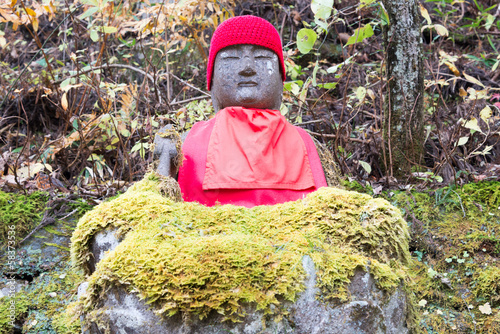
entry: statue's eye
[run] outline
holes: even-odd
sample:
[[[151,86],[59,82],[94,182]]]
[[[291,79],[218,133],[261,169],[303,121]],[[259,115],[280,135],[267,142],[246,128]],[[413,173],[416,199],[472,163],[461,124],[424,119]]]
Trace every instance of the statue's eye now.
[[[226,59],[240,59],[240,57],[236,55],[225,55],[221,58]]]
[[[257,55],[256,54],[255,59],[272,59],[272,56],[270,55],[260,54],[262,55]]]

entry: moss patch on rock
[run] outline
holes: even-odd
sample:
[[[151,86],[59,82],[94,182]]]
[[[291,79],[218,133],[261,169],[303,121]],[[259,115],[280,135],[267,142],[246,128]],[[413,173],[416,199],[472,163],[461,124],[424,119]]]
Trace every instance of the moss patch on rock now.
[[[52,271],[39,276],[12,297],[4,297],[0,299],[0,334],[14,333],[11,323],[11,304],[15,305],[14,311],[15,321],[23,327],[22,333],[47,333],[70,334],[80,333],[81,329],[79,317],[74,311],[72,315],[67,309],[67,305],[71,302],[76,302],[76,290],[79,282],[83,281],[83,274],[81,271],[77,272],[67,263]],[[1,279],[0,284],[4,284],[9,280],[5,279]]]
[[[15,231],[15,239],[16,243],[22,240],[37,224],[41,218],[45,205],[48,200],[48,194],[40,192],[35,192],[29,195],[9,193],[7,193],[0,191],[0,245],[7,245],[9,231]],[[15,229],[11,229],[10,226],[15,226]]]
[[[90,311],[98,304],[100,295],[111,285],[124,285],[152,303],[159,314],[172,315],[178,312],[191,312],[203,319],[213,309],[236,322],[244,313],[241,303],[254,303],[258,308],[271,313],[271,305],[279,304],[279,297],[292,302],[303,289],[304,271],[301,264],[303,255],[310,255],[316,266],[319,286],[324,300],[347,301],[349,297],[346,287],[356,268],[368,269],[378,280],[379,287],[391,291],[401,284],[406,275],[405,270],[410,257],[408,250],[408,229],[398,210],[383,199],[375,199],[368,195],[334,188],[323,188],[301,200],[272,206],[260,206],[249,209],[230,205],[208,207],[195,203],[177,202],[165,196],[163,178],[151,172],[117,199],[102,204],[82,217],[72,238],[71,254],[73,262],[88,272],[87,263],[91,256],[89,246],[93,236],[104,229],[114,227],[125,239],[98,264],[96,270],[89,279],[88,295],[84,301],[86,310]]]
[[[419,307],[422,317],[420,326],[429,333],[500,333],[500,228],[500,182],[493,181],[466,184],[461,187],[452,186],[419,192],[415,191],[394,191],[390,199],[394,205],[399,207],[410,224],[412,239],[410,245],[415,259],[409,267],[414,283],[412,289],[423,306]]]

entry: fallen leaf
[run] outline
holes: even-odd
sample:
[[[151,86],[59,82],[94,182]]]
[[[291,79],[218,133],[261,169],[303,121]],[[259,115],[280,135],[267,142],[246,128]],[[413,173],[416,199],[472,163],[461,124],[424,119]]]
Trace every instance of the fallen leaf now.
[[[421,307],[425,307],[427,303],[428,302],[424,299],[423,299],[419,301],[418,305]]]
[[[463,74],[466,80],[472,83],[476,84],[480,86],[485,87],[479,80],[469,75],[464,72],[463,73]]]

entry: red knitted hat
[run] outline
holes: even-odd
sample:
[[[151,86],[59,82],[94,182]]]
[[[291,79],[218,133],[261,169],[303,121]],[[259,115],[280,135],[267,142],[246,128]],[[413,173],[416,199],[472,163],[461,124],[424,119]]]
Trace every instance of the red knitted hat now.
[[[278,55],[283,79],[285,82],[285,68],[284,64],[281,40],[278,32],[273,25],[264,19],[255,16],[248,15],[231,18],[220,24],[213,34],[210,47],[207,71],[207,84],[208,90],[210,90],[213,71],[213,67],[217,53],[224,48],[232,45],[247,44],[258,45],[272,50]]]

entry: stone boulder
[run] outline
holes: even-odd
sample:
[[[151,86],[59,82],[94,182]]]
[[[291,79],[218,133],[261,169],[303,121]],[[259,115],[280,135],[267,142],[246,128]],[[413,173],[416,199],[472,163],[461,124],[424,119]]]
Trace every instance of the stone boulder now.
[[[398,210],[384,200],[335,188],[323,188],[301,200],[272,206],[263,206],[250,209],[228,205],[208,208],[198,204],[178,202],[178,188],[169,179],[153,173],[148,175],[117,199],[102,204],[82,218],[72,238],[72,261],[90,274],[84,288],[80,289],[84,332],[89,333],[308,333],[409,333],[414,328],[415,320],[412,303],[406,290],[406,265],[409,260],[407,227]]]

